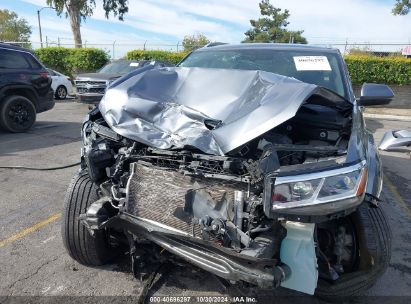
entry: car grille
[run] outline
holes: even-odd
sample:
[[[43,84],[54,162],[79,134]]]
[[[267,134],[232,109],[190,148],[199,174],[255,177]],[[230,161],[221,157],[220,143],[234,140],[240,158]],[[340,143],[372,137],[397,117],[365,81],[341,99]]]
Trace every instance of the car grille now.
[[[89,89],[81,87],[77,87],[77,93],[82,94],[89,93],[104,94],[105,92],[105,88],[89,88]]]
[[[99,81],[77,80],[75,81],[77,93],[80,94],[85,94],[89,93],[96,94],[103,94],[105,93],[106,85],[106,81]]]

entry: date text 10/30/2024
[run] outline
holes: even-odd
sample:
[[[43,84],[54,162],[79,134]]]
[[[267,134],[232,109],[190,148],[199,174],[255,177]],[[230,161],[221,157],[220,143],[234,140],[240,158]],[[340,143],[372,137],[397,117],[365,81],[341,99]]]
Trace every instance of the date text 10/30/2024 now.
[[[246,297],[240,296],[236,297],[218,296],[154,296],[149,298],[149,303],[257,303],[257,299],[253,297]]]

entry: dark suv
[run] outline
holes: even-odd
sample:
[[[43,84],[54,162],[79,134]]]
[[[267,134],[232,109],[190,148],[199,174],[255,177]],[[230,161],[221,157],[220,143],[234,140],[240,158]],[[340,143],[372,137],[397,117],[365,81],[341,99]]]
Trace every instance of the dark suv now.
[[[36,113],[44,112],[54,107],[53,92],[51,88],[51,78],[47,70],[30,50],[23,48],[3,43],[0,43],[0,127],[12,132],[23,132],[29,129],[34,123],[36,119]]]

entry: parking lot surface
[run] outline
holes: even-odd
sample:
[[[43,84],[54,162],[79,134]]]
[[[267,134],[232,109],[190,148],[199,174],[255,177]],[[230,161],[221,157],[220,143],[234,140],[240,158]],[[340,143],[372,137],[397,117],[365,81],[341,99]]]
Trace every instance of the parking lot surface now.
[[[0,269],[0,296],[41,296],[45,295],[90,296],[138,296],[142,289],[142,284],[134,278],[130,270],[129,257],[125,255],[109,266],[90,268],[81,265],[71,259],[64,250],[60,234],[60,224],[65,192],[71,178],[78,168],[74,167],[56,171],[37,171],[0,169]],[[11,134],[0,131],[0,165],[22,165],[40,167],[58,166],[78,162],[80,153],[80,128],[82,120],[88,110],[87,106],[73,102],[59,102],[53,110],[39,115],[37,122],[32,130],[23,134]],[[381,152],[384,166],[385,180],[382,205],[389,219],[392,228],[393,242],[391,263],[386,273],[367,294],[377,296],[411,296],[411,161],[409,152],[399,150],[395,152]],[[151,289],[149,295],[161,296],[180,295],[224,295],[231,291],[226,291],[216,278],[204,272],[188,265],[169,267]],[[382,120],[373,118],[367,120],[367,126],[375,135],[377,143],[386,130],[410,128],[411,120]]]

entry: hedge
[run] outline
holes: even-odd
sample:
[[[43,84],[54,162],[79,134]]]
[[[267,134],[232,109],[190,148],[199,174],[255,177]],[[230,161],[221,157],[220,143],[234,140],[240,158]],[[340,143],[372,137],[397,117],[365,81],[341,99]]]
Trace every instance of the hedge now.
[[[374,83],[381,83],[401,85],[411,85],[411,59],[400,57],[380,57],[361,55],[347,55],[345,59],[353,84],[361,84],[365,82]],[[110,60],[107,53],[102,50],[91,48],[83,48],[79,49],[56,47],[49,47],[36,50],[36,54],[45,65],[56,70],[68,75],[72,75],[74,73],[94,71],[100,68]],[[177,52],[157,50],[132,50],[127,53],[125,57],[130,60],[156,60],[168,62],[172,64],[177,64],[186,56],[187,52]]]
[[[361,84],[365,82],[374,83],[380,83],[400,85],[411,85],[411,60],[404,57],[378,57],[359,55],[347,55],[345,59],[350,75],[353,84]]]
[[[74,72],[94,72],[102,67],[109,62],[109,58],[108,54],[104,51],[100,49],[94,48],[79,48],[74,50],[71,55],[68,59],[68,63],[71,68]]]
[[[157,60],[167,62],[172,64],[176,64],[180,62],[187,54],[186,52],[177,52],[157,50],[131,50],[133,51],[129,51],[126,55],[126,58],[130,60]]]
[[[44,48],[38,49],[35,52],[38,57],[43,63],[47,67],[54,69],[66,75],[72,75],[76,73],[87,72],[94,72],[109,62],[109,56],[105,51],[94,48],[75,48],[53,47],[48,47]]]
[[[380,57],[361,55],[347,55],[345,59],[353,84],[361,84],[365,82],[376,83],[381,83],[401,85],[411,84],[411,59],[400,57]],[[147,60],[151,59],[164,61],[176,64],[183,59],[186,54],[185,52],[176,52],[153,50],[133,50],[127,53],[126,58],[136,60]]]
[[[70,49],[66,48],[58,47],[46,47],[48,48],[43,48],[35,50],[37,56],[42,62],[46,67],[54,69],[66,75],[71,74],[71,72],[67,65],[67,59],[70,55]]]

